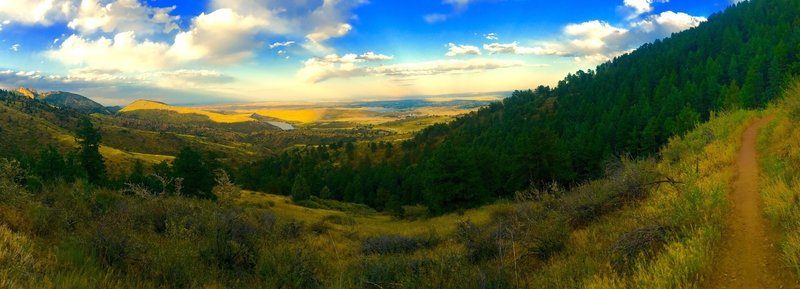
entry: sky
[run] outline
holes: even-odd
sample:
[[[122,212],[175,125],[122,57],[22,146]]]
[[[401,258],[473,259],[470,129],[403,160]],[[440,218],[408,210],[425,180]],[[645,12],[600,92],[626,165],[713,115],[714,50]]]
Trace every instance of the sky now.
[[[649,42],[698,25],[710,16],[732,4],[731,0],[415,0],[89,0],[0,0],[0,88],[26,87],[42,90],[59,90],[79,93],[106,105],[124,105],[136,99],[150,99],[176,104],[240,102],[359,100],[372,100],[434,95],[493,94],[543,85],[553,85],[571,72],[588,69]]]

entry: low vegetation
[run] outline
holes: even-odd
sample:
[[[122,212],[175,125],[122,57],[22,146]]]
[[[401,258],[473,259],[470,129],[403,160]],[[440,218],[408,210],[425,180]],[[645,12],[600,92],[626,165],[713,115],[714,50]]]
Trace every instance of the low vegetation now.
[[[306,199],[320,208],[299,207],[289,198],[242,191],[222,172],[213,175],[213,200],[187,197],[185,186],[164,191],[137,184],[118,191],[96,186],[77,178],[73,186],[56,179],[31,188],[33,176],[14,161],[2,161],[2,208],[0,234],[8,244],[2,256],[21,256],[34,261],[3,269],[12,287],[73,288],[416,288],[602,288],[619,287],[662,288],[691,287],[701,276],[711,257],[727,205],[724,196],[732,172],[728,168],[736,148],[736,136],[752,114],[739,112],[717,117],[686,136],[675,140],[662,152],[662,161],[624,159],[607,164],[607,177],[567,190],[556,185],[519,191],[515,200],[431,218],[404,220],[343,203],[312,198]],[[157,176],[143,171],[145,179]]]
[[[761,161],[762,173],[760,183],[763,210],[770,221],[776,226],[780,236],[779,241],[785,264],[800,275],[800,161],[800,149],[797,145],[800,140],[800,130],[797,126],[800,109],[800,82],[796,82],[787,90],[786,97],[769,108],[767,112],[775,117],[771,124],[764,128],[759,140],[759,146],[762,156]]]

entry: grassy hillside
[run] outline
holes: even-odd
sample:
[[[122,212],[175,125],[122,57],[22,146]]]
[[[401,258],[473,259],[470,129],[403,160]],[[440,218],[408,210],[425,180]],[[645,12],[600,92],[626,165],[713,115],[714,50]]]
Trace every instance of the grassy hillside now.
[[[170,118],[169,122],[187,122],[207,120],[220,123],[236,123],[256,121],[255,119],[251,118],[250,114],[243,114],[229,115],[206,111],[197,109],[171,106],[163,103],[153,101],[141,100],[137,100],[120,110],[119,113],[123,114],[132,112],[153,110],[174,112],[179,114],[188,115],[186,121],[176,117]]]
[[[566,191],[554,185],[545,190],[532,189],[519,192],[516,199],[428,219],[423,208],[409,209],[402,220],[362,206],[313,198],[300,207],[289,198],[236,189],[221,179],[214,191],[220,199],[213,201],[155,195],[136,189],[123,193],[81,185],[52,184],[31,195],[13,181],[18,172],[10,162],[0,162],[0,185],[4,194],[17,197],[0,199],[0,265],[0,276],[7,288],[369,288],[377,286],[384,288],[694,288],[710,268],[728,205],[726,199],[741,131],[757,113],[741,111],[711,117],[711,121],[681,138],[674,138],[661,152],[661,160],[623,160],[608,167],[606,177]]]
[[[49,146],[53,146],[63,153],[73,150],[77,147],[73,130],[68,130],[73,122],[76,116],[68,114],[62,114],[55,110],[51,111],[31,106],[21,106],[17,103],[9,102],[0,102],[0,139],[5,140],[0,143],[0,156],[33,156]],[[147,164],[153,164],[165,160],[169,160],[173,157],[151,153],[138,153],[125,151],[108,143],[100,148],[112,175],[120,175],[127,174],[135,161],[140,160]],[[59,123],[68,128],[57,125]]]

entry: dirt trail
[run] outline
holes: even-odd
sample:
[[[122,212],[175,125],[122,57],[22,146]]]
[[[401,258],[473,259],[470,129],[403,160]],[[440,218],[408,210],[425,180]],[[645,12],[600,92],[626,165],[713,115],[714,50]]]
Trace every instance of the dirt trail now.
[[[738,175],[733,185],[733,191],[729,197],[732,204],[732,211],[729,217],[727,230],[723,236],[721,250],[718,254],[717,263],[705,287],[712,288],[799,288],[791,271],[784,267],[775,241],[777,240],[762,213],[758,186],[759,170],[756,143],[759,129],[770,121],[773,117],[765,117],[751,125],[744,133],[742,140],[742,145],[737,158]]]

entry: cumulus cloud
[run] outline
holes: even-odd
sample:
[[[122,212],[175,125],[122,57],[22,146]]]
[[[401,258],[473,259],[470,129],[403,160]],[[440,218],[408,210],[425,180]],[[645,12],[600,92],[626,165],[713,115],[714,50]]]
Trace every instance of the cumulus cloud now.
[[[337,38],[341,37],[345,35],[352,30],[352,25],[345,23],[341,23],[334,26],[325,26],[316,28],[315,30],[306,35],[307,43],[303,46],[308,50],[316,52],[323,51],[328,51],[331,49],[324,45],[323,42],[332,38]]]
[[[84,65],[94,69],[124,68],[129,71],[138,72],[165,68],[175,63],[175,59],[166,56],[170,48],[166,43],[146,41],[138,42],[134,32],[123,32],[115,35],[112,39],[101,37],[96,40],[87,39],[81,36],[73,35],[64,40],[58,48],[44,53],[49,58],[71,66]]]
[[[240,15],[231,9],[220,9],[208,14],[203,13],[192,20],[192,28],[188,31],[178,33],[172,46],[169,51],[169,55],[181,61],[203,60],[211,63],[222,64],[234,64],[252,56],[257,48],[262,45],[258,37],[261,28],[271,25],[268,20],[251,16]]]
[[[352,11],[357,7],[368,2],[364,0],[310,0],[294,1],[272,0],[212,0],[212,6],[216,9],[230,9],[241,15],[267,20],[271,25],[262,28],[272,33],[285,35],[300,36],[307,40],[303,45],[306,49],[316,52],[330,51],[331,49],[324,44],[325,40],[346,36],[352,29],[350,22],[357,17]]]
[[[624,28],[615,27],[606,22],[595,20],[576,24],[569,24],[564,29],[564,35],[570,38],[569,44],[573,50],[588,54],[593,52],[597,52],[609,49],[613,50],[617,50],[621,44],[625,46],[629,30]]]
[[[520,46],[517,42],[507,43],[508,44],[495,43],[487,44],[483,45],[484,50],[488,51],[490,55],[491,54],[504,54],[527,55],[565,55],[565,53],[556,49],[551,48],[539,47],[530,47]]]
[[[8,49],[15,52],[19,51],[19,50],[21,46],[20,44],[14,44]]]
[[[304,66],[298,73],[298,77],[308,82],[317,83],[336,78],[342,78],[366,76],[383,76],[405,78],[410,77],[449,74],[476,73],[489,70],[522,66],[522,62],[514,61],[487,59],[452,60],[441,60],[411,63],[388,65],[370,66],[358,65],[359,61],[346,61],[342,59],[352,59],[352,57],[331,55],[324,57],[312,58],[305,61]]]
[[[100,30],[107,33],[114,32],[134,31],[141,35],[147,35],[157,33],[168,33],[179,28],[176,22],[181,17],[169,15],[177,7],[156,8],[141,4],[138,0],[119,0],[103,5],[96,0],[82,0],[77,17],[73,19],[68,23],[68,27],[86,34],[90,34]]]
[[[688,14],[680,12],[667,11],[657,15],[652,15],[641,21],[634,23],[633,26],[638,28],[647,33],[652,33],[669,34],[678,32],[698,26],[701,23],[708,20],[704,17],[692,16]]]
[[[445,55],[451,57],[465,55],[481,55],[480,48],[476,46],[464,45],[458,45],[450,42],[447,46],[449,51]]]
[[[132,70],[159,69],[172,65],[198,61],[207,63],[228,65],[240,63],[256,54],[259,49],[282,47],[263,43],[270,36],[298,37],[306,39],[303,47],[313,52],[331,52],[332,48],[326,47],[325,41],[347,35],[353,28],[349,22],[356,18],[352,10],[367,0],[319,0],[297,1],[267,0],[211,0],[211,12],[201,14],[191,19],[190,26],[184,30],[178,25],[179,17],[171,14],[176,7],[151,7],[143,0],[32,0],[27,1],[0,1],[0,21],[4,18],[28,24],[48,25],[62,20],[77,33],[46,53],[50,58],[69,65],[86,65],[91,68],[103,68],[108,65],[97,59],[123,61],[124,68],[131,63]],[[147,36],[158,34],[159,42],[148,40]],[[178,30],[173,38],[163,35]],[[291,45],[295,42],[284,42],[275,44]],[[97,32],[104,32],[96,37],[89,37]],[[79,51],[81,47],[89,48],[84,52]],[[128,56],[125,51],[135,52]],[[118,58],[108,58],[114,56],[127,56]]]
[[[74,14],[77,8],[74,0],[5,0],[0,2],[0,19],[7,21],[31,25],[51,25],[57,21],[66,20]]]
[[[624,7],[631,9],[629,17],[632,18],[638,17],[640,15],[654,11],[652,6],[653,0],[624,0]]]
[[[489,34],[485,34],[484,36],[486,40],[499,40],[499,37],[497,33],[487,33]]]
[[[680,12],[666,11],[659,14],[649,15],[640,20],[632,20],[624,27],[617,27],[604,21],[596,20],[566,25],[562,32],[562,39],[546,42],[545,46],[551,51],[559,51],[558,55],[573,56],[577,62],[598,63],[603,62],[633,50],[637,46],[643,43],[668,36],[674,33],[698,26],[707,19],[703,17],[693,16]],[[494,50],[484,47],[488,51]]]

